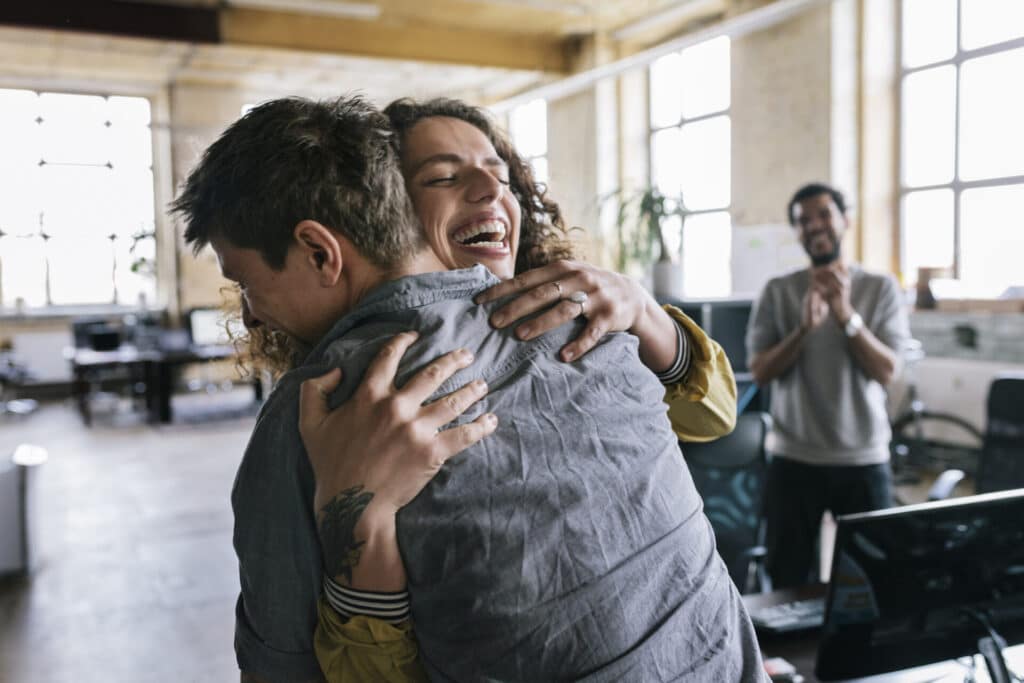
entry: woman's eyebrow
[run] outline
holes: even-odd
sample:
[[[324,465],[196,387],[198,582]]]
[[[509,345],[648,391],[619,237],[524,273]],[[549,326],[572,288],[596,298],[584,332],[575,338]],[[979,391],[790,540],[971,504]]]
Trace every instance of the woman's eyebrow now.
[[[439,153],[420,160],[414,164],[411,170],[412,175],[416,173],[426,166],[436,163],[457,163],[462,161],[462,157],[453,153]]]

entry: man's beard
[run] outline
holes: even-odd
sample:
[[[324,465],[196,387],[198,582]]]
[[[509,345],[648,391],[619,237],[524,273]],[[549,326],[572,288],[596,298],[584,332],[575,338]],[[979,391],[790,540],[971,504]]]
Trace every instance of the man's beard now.
[[[832,239],[832,249],[824,253],[816,254],[811,253],[809,245],[805,243],[805,248],[811,260],[813,266],[817,267],[829,265],[839,259],[841,248],[839,240]]]

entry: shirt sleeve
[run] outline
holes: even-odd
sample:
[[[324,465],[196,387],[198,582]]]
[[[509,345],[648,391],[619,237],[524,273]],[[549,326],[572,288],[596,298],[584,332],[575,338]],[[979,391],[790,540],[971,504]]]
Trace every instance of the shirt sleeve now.
[[[721,346],[705,334],[701,328],[678,308],[666,304],[663,309],[685,330],[690,350],[689,370],[681,382],[666,387],[665,401],[668,405],[668,415],[678,438],[683,441],[705,442],[710,441],[730,433],[735,426],[736,418],[736,384],[731,366]]]
[[[910,337],[908,313],[895,279],[890,276],[885,276],[883,285],[880,291],[878,303],[867,322],[873,334],[887,346],[898,353],[902,351]]]
[[[338,683],[352,681],[380,681],[384,683],[420,683],[428,680],[420,660],[411,621],[407,620],[396,625],[366,616],[357,616],[346,620],[321,599],[319,606],[319,617],[314,642],[317,659],[328,683]]]
[[[235,516],[234,544],[239,563],[240,594],[236,609],[235,648],[239,669],[269,681],[319,680],[320,673],[313,647],[322,574],[320,550],[313,515],[313,477],[298,431],[298,385],[282,378],[260,415],[239,468],[232,493],[232,505]]]

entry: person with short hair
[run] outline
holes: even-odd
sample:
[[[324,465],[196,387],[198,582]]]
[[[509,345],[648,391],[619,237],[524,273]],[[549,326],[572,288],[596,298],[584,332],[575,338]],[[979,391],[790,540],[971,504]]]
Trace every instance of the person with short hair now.
[[[233,490],[242,584],[236,640],[244,678],[275,680],[317,679],[319,672],[304,639],[315,619],[310,581],[384,590],[409,584],[422,661],[434,677],[616,680],[655,673],[701,680],[760,680],[764,677],[753,631],[715,546],[665,412],[662,386],[638,359],[635,336],[608,334],[570,364],[554,356],[586,326],[582,319],[525,339],[490,322],[502,301],[476,305],[471,298],[499,282],[485,267],[452,270],[424,245],[416,249],[418,231],[407,199],[394,192],[394,142],[375,111],[356,97],[329,103],[290,99],[265,103],[235,123],[204,155],[175,206],[185,216],[190,244],[213,246],[225,275],[240,283],[252,319],[290,335],[311,348],[299,367],[283,375],[260,415]],[[480,234],[517,231],[521,208],[507,187],[509,169],[479,128],[453,119],[439,120],[456,152],[429,161],[443,165],[425,181],[432,209],[460,214],[469,208],[462,194],[449,191],[457,182],[480,201],[459,228]],[[308,461],[299,437],[298,395],[300,383],[332,366],[342,368],[314,387],[358,411],[388,434],[395,423],[409,424],[426,448],[400,449],[388,438],[360,457],[320,457],[324,449],[311,449]],[[572,291],[564,298],[585,315],[589,298]],[[291,237],[285,253],[272,253],[279,233]],[[401,254],[392,259],[374,245],[391,244]],[[376,356],[384,371],[363,373]],[[442,348],[469,348],[436,359]],[[281,169],[261,179],[257,169]],[[445,461],[468,444],[458,461]]]
[[[810,266],[772,279],[766,285],[752,311],[746,341],[752,373],[757,384],[771,387],[770,398],[773,425],[766,444],[773,457],[769,470],[766,497],[768,568],[775,589],[807,584],[816,578],[816,542],[825,509],[836,515],[886,508],[891,504],[890,437],[885,388],[899,369],[899,354],[909,336],[908,316],[899,287],[892,276],[872,273],[843,258],[841,245],[849,223],[844,195],[827,184],[811,183],[799,189],[787,205],[788,218],[810,260]]]

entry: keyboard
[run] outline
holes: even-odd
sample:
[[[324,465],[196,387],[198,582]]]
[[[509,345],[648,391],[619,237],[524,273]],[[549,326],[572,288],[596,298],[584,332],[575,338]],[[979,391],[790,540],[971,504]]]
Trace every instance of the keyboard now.
[[[757,608],[750,611],[750,618],[757,629],[772,633],[780,633],[817,628],[821,627],[824,621],[825,601],[823,597],[800,600]]]

